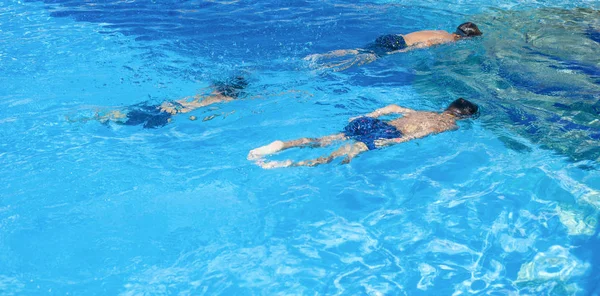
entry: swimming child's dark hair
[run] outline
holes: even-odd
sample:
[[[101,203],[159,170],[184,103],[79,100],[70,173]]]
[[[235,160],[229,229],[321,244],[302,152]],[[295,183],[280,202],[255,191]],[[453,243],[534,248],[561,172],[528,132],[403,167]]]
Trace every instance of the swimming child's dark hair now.
[[[477,113],[479,109],[477,105],[469,101],[462,98],[459,98],[451,103],[446,109],[446,111],[459,118],[467,118],[472,116]]]
[[[222,95],[230,97],[236,99],[245,95],[245,91],[244,90],[249,84],[246,78],[241,75],[231,77],[225,80],[221,81],[213,82],[213,87],[216,91]]]
[[[478,29],[477,25],[471,22],[467,22],[462,24],[457,27],[456,34],[462,37],[471,37],[478,36],[482,35],[482,32]]]

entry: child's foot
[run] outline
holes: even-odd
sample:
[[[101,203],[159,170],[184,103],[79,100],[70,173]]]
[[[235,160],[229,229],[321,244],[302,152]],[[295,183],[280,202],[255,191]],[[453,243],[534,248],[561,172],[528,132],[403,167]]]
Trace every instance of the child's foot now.
[[[266,155],[268,154],[272,154],[283,149],[284,145],[285,144],[281,141],[274,141],[268,145],[257,148],[250,151],[247,157],[248,160],[255,160],[261,158]]]

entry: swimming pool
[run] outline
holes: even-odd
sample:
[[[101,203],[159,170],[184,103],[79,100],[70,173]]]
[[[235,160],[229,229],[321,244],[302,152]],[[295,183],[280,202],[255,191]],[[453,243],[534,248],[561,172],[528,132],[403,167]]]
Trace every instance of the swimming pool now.
[[[354,295],[436,295],[463,294],[598,295],[600,180],[598,142],[598,37],[600,1],[484,2],[471,5],[432,1],[333,1],[112,1],[0,1],[0,167],[0,290],[2,295],[79,294],[277,295],[281,294]],[[330,134],[341,130],[349,118],[392,103],[417,109],[438,110],[460,95],[483,106],[480,118],[462,123],[459,130],[363,154],[348,165],[331,164],[317,167],[264,170],[245,160],[249,150],[276,140]],[[450,30],[467,19],[482,25],[483,39],[392,56],[341,72],[313,71],[301,59],[309,54],[364,45],[382,33],[404,33],[425,28]],[[194,111],[194,116],[213,119],[190,121],[183,115],[159,130],[70,120],[90,116],[98,109],[178,98],[209,91],[210,83],[241,73],[249,78],[249,98]],[[326,151],[304,149],[283,153],[279,158],[315,156]]]

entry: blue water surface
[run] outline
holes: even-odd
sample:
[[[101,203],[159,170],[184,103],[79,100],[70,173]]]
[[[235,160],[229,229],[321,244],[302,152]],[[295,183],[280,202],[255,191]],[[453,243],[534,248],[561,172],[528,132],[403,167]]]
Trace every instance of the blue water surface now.
[[[600,295],[599,216],[600,205],[598,59],[599,1],[477,1],[468,5],[445,1],[134,1],[0,1],[0,295],[457,295],[466,294],[519,295]],[[262,169],[246,159],[249,150],[275,141],[340,133],[350,118],[393,103],[421,110],[439,110],[461,95],[482,106],[480,118],[461,122],[458,130],[362,154],[346,166],[339,163],[307,168]],[[383,34],[429,29],[453,30],[461,21],[476,20],[485,34],[480,39],[392,56],[339,72],[315,69],[302,58],[311,54],[363,46]],[[152,129],[89,120],[95,113],[144,102],[155,103],[210,92],[212,83],[240,75],[248,78],[247,98],[192,111],[195,121],[182,114],[162,128]],[[301,159],[329,153],[333,148],[288,150],[273,159]],[[532,19],[542,27],[536,32],[499,26]],[[559,33],[584,41],[558,46],[543,41]],[[549,26],[556,23],[572,25],[581,30]]]

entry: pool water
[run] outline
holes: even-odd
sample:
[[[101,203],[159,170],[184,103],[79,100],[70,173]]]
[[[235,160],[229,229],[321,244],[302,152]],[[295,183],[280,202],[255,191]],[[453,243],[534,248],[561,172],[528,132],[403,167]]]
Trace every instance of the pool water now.
[[[600,1],[478,1],[468,5],[445,1],[144,1],[8,1],[0,3],[0,295],[459,295],[463,294],[600,295],[599,215],[600,209],[600,58]],[[392,103],[419,110],[440,110],[459,96],[481,105],[481,117],[461,122],[458,130],[362,154],[349,164],[264,170],[245,159],[249,150],[279,140],[321,136],[341,131],[349,119]],[[452,30],[467,19],[477,23],[485,34],[482,38],[392,56],[339,72],[316,69],[301,59],[310,54],[363,46],[381,34],[430,29]],[[210,93],[210,84],[240,75],[248,78],[247,99],[195,110],[196,122],[180,115],[163,128],[151,129],[85,120],[98,111]],[[290,150],[272,157],[277,159],[317,157],[335,148]]]

